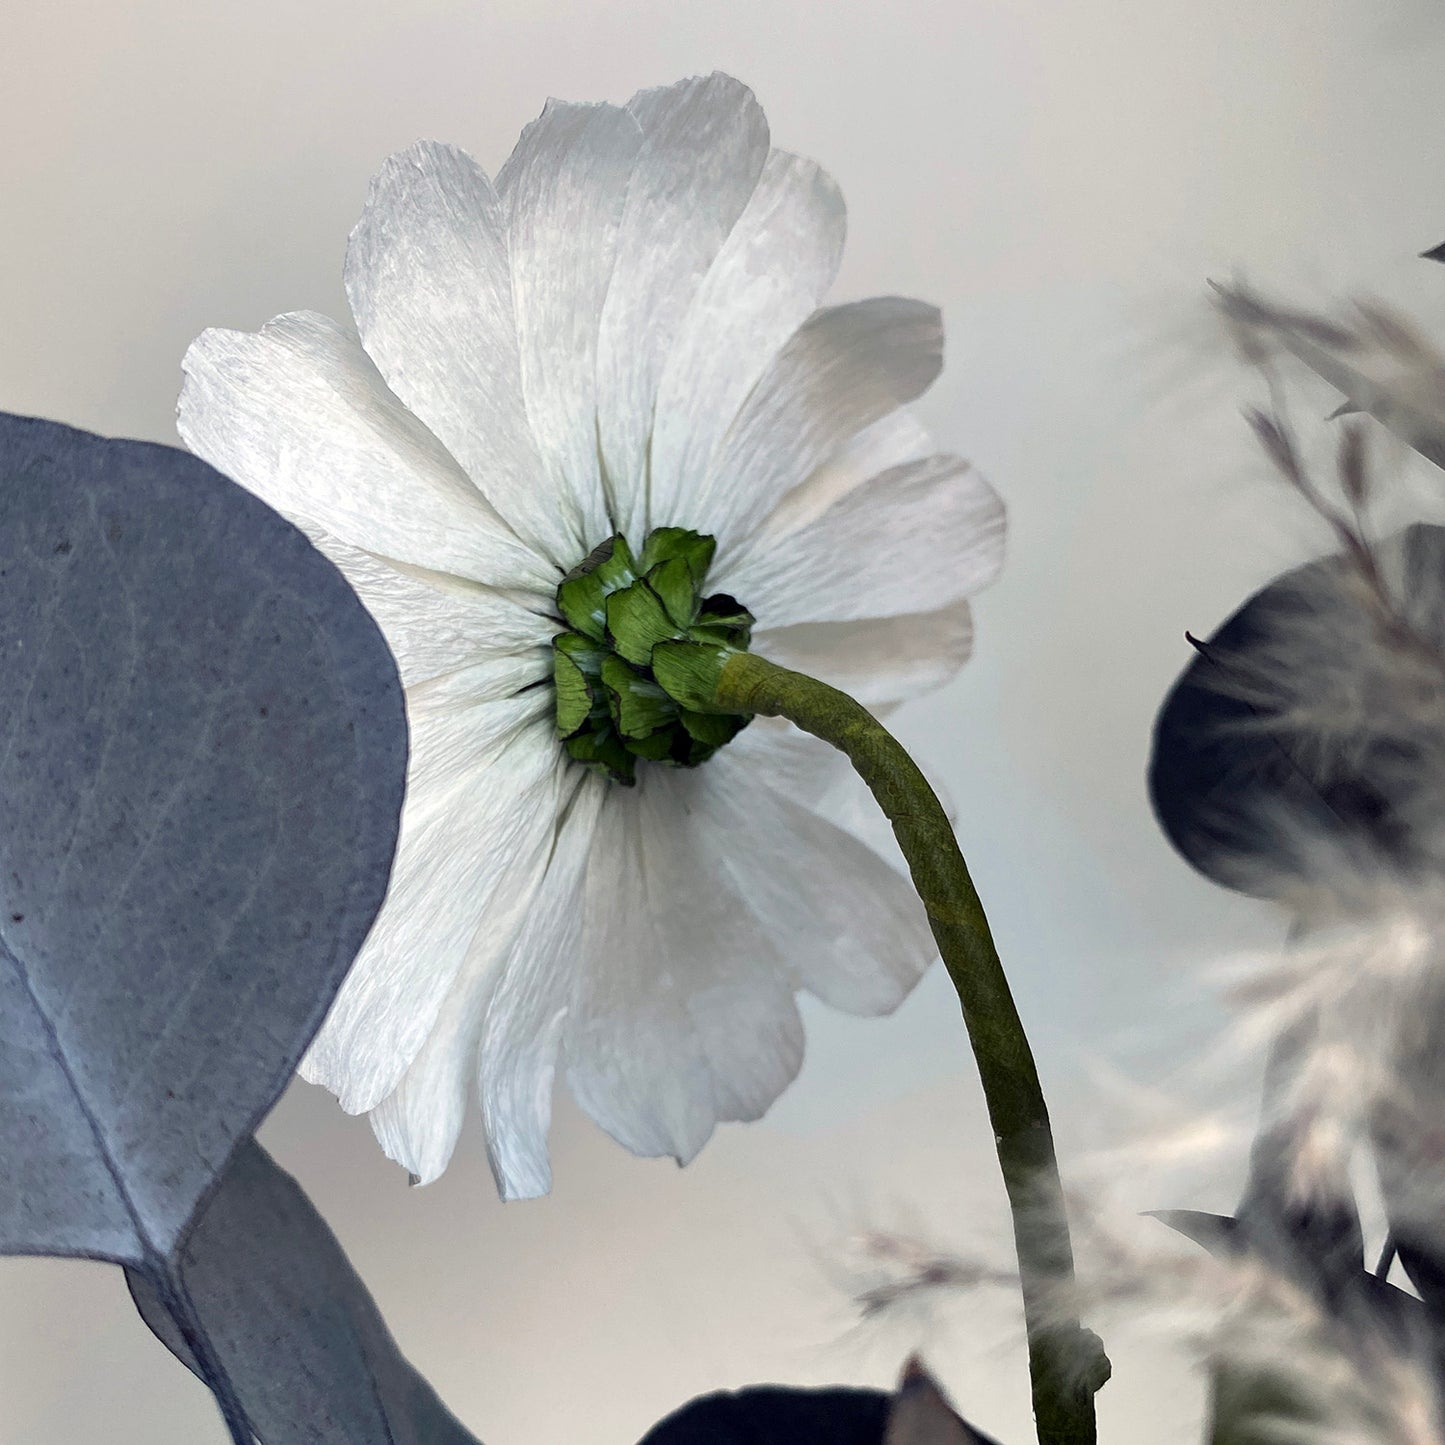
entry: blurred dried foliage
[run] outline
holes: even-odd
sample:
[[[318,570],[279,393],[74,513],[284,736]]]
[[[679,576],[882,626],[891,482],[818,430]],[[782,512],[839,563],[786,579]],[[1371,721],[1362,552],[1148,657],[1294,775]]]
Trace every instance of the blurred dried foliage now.
[[[1080,1266],[1078,1296],[1060,1309],[1139,1323],[1188,1347],[1211,1381],[1209,1436],[1217,1445],[1278,1441],[1440,1445],[1445,1384],[1445,528],[1421,522],[1382,536],[1372,522],[1394,481],[1387,459],[1391,437],[1445,468],[1445,353],[1412,320],[1377,302],[1356,302],[1331,316],[1288,306],[1238,285],[1214,287],[1218,311],[1238,356],[1262,381],[1264,400],[1244,412],[1269,469],[1328,530],[1334,552],[1268,583],[1207,639],[1188,637],[1197,653],[1159,712],[1150,782],[1157,817],[1185,859],[1219,884],[1274,900],[1289,923],[1289,942],[1273,956],[1231,960],[1210,981],[1231,1022],[1208,1060],[1195,1060],[1194,1083],[1210,1068],[1247,1076],[1250,1059],[1266,1058],[1262,1107],[1246,1127],[1216,1092],[1213,1108],[1150,1101],[1138,1132],[1081,1164],[1070,1201]],[[861,1319],[932,1307],[1008,1276],[990,1262],[908,1235],[863,1232],[854,1243],[853,1303]],[[1140,1181],[1157,1181],[1181,1160],[1225,1167],[1247,1149],[1247,1185],[1232,1217],[1178,1209],[1141,1222]],[[1338,407],[1308,436],[1292,415],[1301,367],[1342,393]],[[1128,1107],[1109,1117],[1127,1132]]]

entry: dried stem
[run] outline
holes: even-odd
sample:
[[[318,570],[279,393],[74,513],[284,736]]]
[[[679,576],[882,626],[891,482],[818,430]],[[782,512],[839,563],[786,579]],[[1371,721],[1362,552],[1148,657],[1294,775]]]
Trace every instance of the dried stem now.
[[[1096,1435],[1093,1395],[1109,1376],[1109,1365],[1098,1338],[1081,1326],[1073,1310],[1074,1275],[1072,1245],[1047,1108],[1032,1054],[981,904],[945,811],[915,763],[885,728],[856,701],[832,687],[748,653],[736,653],[723,665],[714,700],[725,710],[782,717],[845,752],[891,821],[959,999],[982,1081],[1012,1215],[1029,1346],[1034,1412],[1040,1445],[1093,1445]]]

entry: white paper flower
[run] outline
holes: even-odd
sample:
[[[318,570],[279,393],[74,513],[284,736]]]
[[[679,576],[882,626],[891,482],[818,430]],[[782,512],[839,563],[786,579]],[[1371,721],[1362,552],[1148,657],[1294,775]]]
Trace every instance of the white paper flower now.
[[[771,147],[765,116],[745,86],[716,74],[639,94],[626,106],[549,103],[493,182],[459,149],[421,142],[384,164],[348,248],[344,275],[356,329],[308,312],[281,316],[256,334],[209,330],[188,351],[178,424],[187,445],[304,527],[345,572],[387,633],[407,688],[413,751],[401,838],[388,900],[302,1069],[354,1111],[368,1111],[384,1149],[424,1181],[443,1172],[476,1087],[498,1185],[508,1197],[545,1193],[553,1070],[603,1128],[636,1153],[691,1159],[719,1121],[757,1119],[797,1073],[804,1049],[796,991],[862,1016],[893,1010],[935,954],[922,912],[904,879],[860,842],[813,811],[833,764],[828,748],[758,719],[696,768],[639,760],[629,787],[576,763],[559,740],[553,672],[562,577],[617,533],[639,550],[658,527],[684,527],[717,539],[706,589],[739,598],[756,620],[752,648],[882,706],[944,682],[966,660],[971,638],[967,597],[991,579],[1001,558],[1002,507],[958,458],[936,454],[904,407],[930,386],[942,363],[938,312],[913,300],[883,298],[817,309],[840,261],[845,211],[833,182],[813,163]]]

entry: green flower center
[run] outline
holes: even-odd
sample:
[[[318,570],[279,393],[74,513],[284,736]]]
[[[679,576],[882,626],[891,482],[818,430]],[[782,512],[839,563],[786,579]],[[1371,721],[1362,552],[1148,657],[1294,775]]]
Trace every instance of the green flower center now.
[[[627,786],[634,783],[638,758],[687,768],[701,764],[746,725],[746,717],[702,713],[683,706],[660,685],[652,667],[653,649],[662,642],[689,642],[747,650],[754,618],[727,594],[704,595],[704,581],[716,548],[714,538],[672,526],[652,531],[637,554],[620,534],[605,541],[567,575],[557,590],[557,606],[569,628],[553,638],[557,731],[572,758]]]

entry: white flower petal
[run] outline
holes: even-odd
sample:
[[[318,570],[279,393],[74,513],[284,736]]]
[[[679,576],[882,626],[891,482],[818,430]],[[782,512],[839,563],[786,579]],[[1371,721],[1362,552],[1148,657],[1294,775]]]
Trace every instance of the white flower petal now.
[[[183,363],[185,378],[178,405],[178,428],[187,447],[298,524],[319,527],[354,546],[408,562],[485,579],[501,586],[554,585],[555,572],[504,524],[433,435],[392,394],[352,333],[324,316],[305,312],[278,316],[258,333],[208,329],[190,346]]]
[[[669,913],[652,914],[657,905],[647,883],[641,796],[641,787],[611,795],[597,825],[585,883],[584,910],[587,968],[579,980],[563,1037],[568,1086],[584,1109],[622,1144],[638,1154],[692,1158],[713,1128],[708,1071],[672,967],[660,957],[654,931]]]
[[[921,461],[936,451],[932,438],[913,412],[905,407],[891,412],[847,440],[842,449],[822,463],[807,479],[787,493],[761,524],[752,545],[757,545],[815,521],[840,499],[882,473],[909,462]]]
[[[494,664],[499,678],[504,674],[514,680],[505,687],[489,688],[486,695],[503,696],[549,676],[552,664],[551,639],[558,629],[554,620],[493,589],[454,576],[391,561],[345,544],[316,527],[304,527],[313,543],[339,567],[379,625],[397,661],[403,683],[407,687],[466,668]]]
[[[994,578],[1003,559],[1004,507],[987,483],[957,457],[939,455],[893,469],[848,493],[815,521],[785,535],[755,538],[755,545],[720,568],[715,585],[744,601],[764,629],[815,621],[854,621],[942,608],[976,593]]]
[[[800,483],[841,451],[853,436],[922,394],[937,376],[942,365],[942,326],[937,308],[904,298],[881,297],[819,310],[796,331],[753,390],[733,424],[702,491],[709,497],[726,498],[725,506],[707,516],[708,530],[718,537],[720,559],[725,557]]]
[[[857,779],[848,759],[838,750],[801,731],[784,719],[757,717],[727,745],[727,754],[741,766],[766,768],[775,785],[795,800],[812,809],[844,779]],[[764,755],[753,762],[756,754]]]
[[[588,870],[584,927],[590,961],[578,980],[564,1041],[568,1083],[579,1102],[603,1128],[635,1153],[692,1159],[719,1120],[755,1120],[796,1075],[803,1053],[802,1027],[782,960],[728,880],[723,857],[736,840],[724,837],[697,800],[706,769],[683,773],[652,768],[626,795],[614,789],[598,825]]]
[[[756,769],[767,774],[770,786],[801,806],[865,840],[876,835],[881,816],[878,803],[843,753],[779,719],[757,718],[728,745],[728,760],[746,769]],[[958,814],[952,796],[937,772],[934,761],[926,754],[914,758],[952,823]],[[886,726],[901,704],[892,701],[869,704],[869,711]]]
[[[507,213],[513,296],[525,403],[537,443],[558,489],[566,489],[576,509],[589,547],[611,535],[598,458],[596,360],[600,319],[612,272],[628,183],[642,140],[642,130],[630,111],[606,104],[567,104],[553,100],[524,132],[496,182]]]
[[[407,1170],[416,1185],[430,1184],[443,1175],[452,1157],[465,1118],[468,1089],[487,986],[485,981],[472,990],[461,989],[454,980],[430,1034],[393,1092],[367,1113],[374,1135],[386,1156]],[[462,971],[469,974],[473,963],[470,953]],[[491,937],[484,929],[477,934],[477,943]]]
[[[1002,507],[957,459],[938,456],[906,408],[937,376],[943,343],[935,309],[892,297],[816,311],[839,263],[845,219],[837,188],[813,163],[769,149],[767,123],[748,89],[719,74],[637,95],[626,108],[551,103],[521,138],[495,187],[461,150],[422,142],[383,166],[347,251],[346,286],[361,337],[316,316],[281,317],[257,336],[210,331],[188,354],[180,426],[192,447],[299,522],[350,578],[393,645],[406,687],[412,746],[401,835],[387,902],[301,1069],[370,1119],[383,1148],[425,1181],[446,1169],[476,1080],[493,1171],[507,1198],[546,1192],[553,1078],[559,1061],[582,1107],[631,1150],[691,1159],[720,1120],[757,1119],[795,1076],[804,1052],[796,989],[861,1015],[895,1008],[935,954],[922,910],[902,876],[824,813],[850,774],[840,754],[774,720],[758,719],[701,770],[640,766],[636,788],[619,789],[570,765],[555,737],[550,645],[558,577],[615,529],[640,542],[652,525],[697,526],[720,540],[711,587],[735,593],[758,617],[757,650],[848,689],[877,712],[948,678],[969,653],[968,597],[991,578],[1001,551]]]
[[[537,1197],[550,1187],[546,1137],[550,1118],[552,1077],[581,930],[581,888],[592,830],[607,784],[598,778],[576,777],[577,793],[558,827],[545,870],[512,937],[489,925],[479,929],[430,1034],[396,1090],[368,1115],[381,1148],[422,1184],[432,1183],[446,1170],[460,1133],[473,1078],[477,1077],[493,1170],[504,1198]]]
[[[522,395],[521,367],[513,309],[506,217],[489,179],[469,156],[453,146],[421,142],[389,158],[372,182],[367,204],[347,248],[344,279],[362,343],[391,389],[449,449],[469,478],[513,528],[565,571],[588,549],[584,521],[575,499],[551,486],[535,446]]]
[[[752,650],[785,667],[828,682],[868,707],[921,695],[943,685],[957,673],[970,656],[973,634],[970,604],[962,600],[932,612],[846,622],[817,622],[760,630],[753,637]]]
[[[789,799],[761,758],[740,761],[721,753],[709,762],[709,823],[735,839],[724,861],[741,895],[786,960],[792,980],[835,1008],[864,1017],[887,1013],[896,1008],[938,954],[924,910],[909,882],[858,838]]]
[[[751,390],[798,327],[813,313],[836,275],[844,244],[847,212],[834,181],[813,162],[774,149],[770,154],[751,198],[702,281],[667,360],[659,385],[650,457],[652,525],[687,525],[700,516],[725,516],[732,494],[714,495],[697,484],[708,477],[722,440]]]
[[[469,706],[443,696],[430,707],[414,700],[409,708],[413,753],[398,849],[386,901],[302,1067],[303,1076],[331,1088],[349,1113],[373,1109],[396,1087],[433,1028],[452,983],[482,933],[505,942],[525,914],[545,864],[555,826],[560,771],[548,694],[541,688],[521,697]]]
[[[539,730],[553,720],[553,702],[549,689],[534,687],[526,690],[511,685],[512,674],[494,658],[416,683],[406,694],[410,749],[404,815],[417,819],[453,805],[453,800],[487,774],[492,752],[508,748],[522,735],[527,733],[538,756],[537,770],[545,760],[556,771],[564,771],[565,758],[551,737],[545,745],[536,740],[546,735]],[[508,774],[504,771],[489,775],[493,788],[505,794]]]
[[[556,1062],[580,959],[589,945],[583,931],[584,889],[587,865],[599,814],[613,789],[604,779],[584,775],[562,823],[547,874],[488,1000],[480,1032],[480,1054],[475,1066],[490,1163],[503,1199],[539,1197],[550,1189],[551,1176],[547,1142]]]
[[[658,386],[667,357],[701,281],[753,193],[769,150],[767,122],[749,89],[729,77],[715,74],[635,95],[628,108],[644,131],[644,141],[632,176],[618,238],[615,267],[603,309],[598,344],[598,431],[614,522],[631,537],[649,530],[647,458]]]

